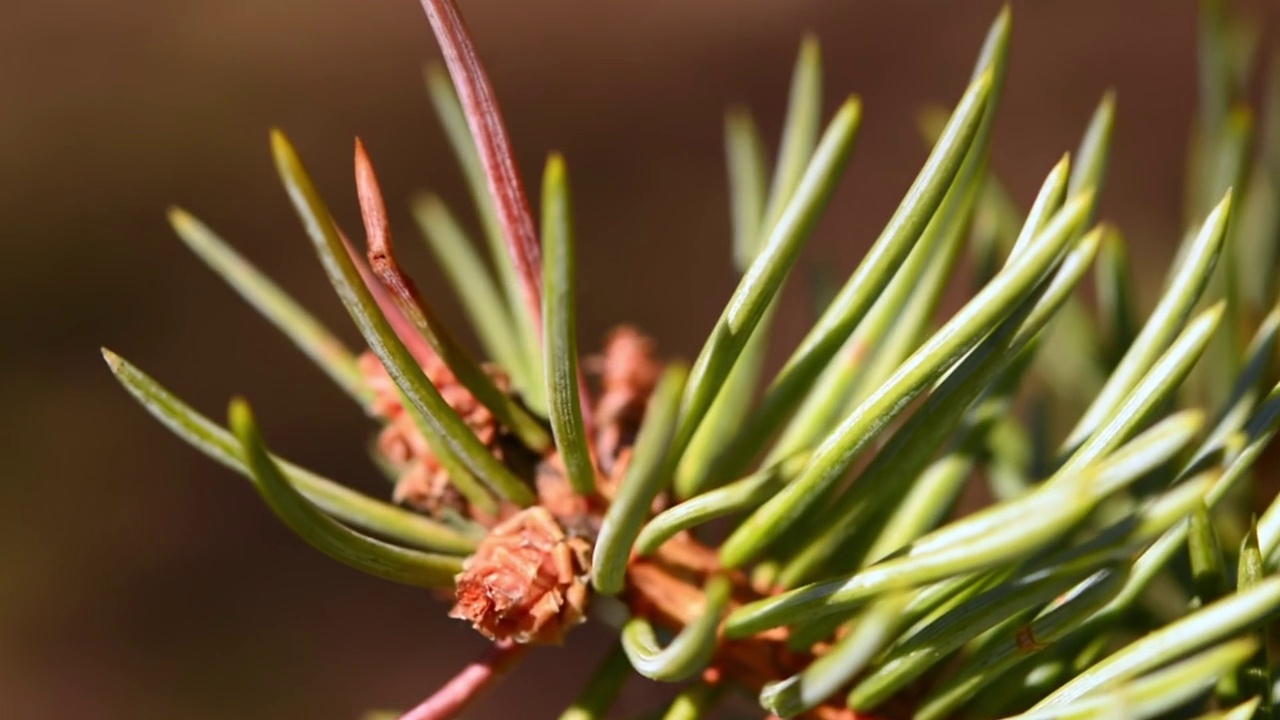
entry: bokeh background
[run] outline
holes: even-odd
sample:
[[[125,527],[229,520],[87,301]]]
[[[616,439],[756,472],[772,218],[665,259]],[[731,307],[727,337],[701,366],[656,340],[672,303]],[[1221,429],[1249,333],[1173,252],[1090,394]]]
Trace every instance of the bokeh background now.
[[[288,455],[372,493],[388,491],[362,454],[373,429],[337,391],[180,246],[163,221],[166,204],[182,204],[210,223],[350,339],[355,334],[328,288],[275,179],[266,143],[268,127],[289,131],[344,225],[357,227],[350,163],[352,137],[363,136],[379,168],[405,254],[418,262],[420,282],[451,318],[457,316],[420,249],[403,200],[415,189],[434,188],[465,211],[465,192],[421,86],[421,67],[437,53],[419,4],[410,0],[135,0],[121,4],[66,0],[55,3],[6,3],[0,34],[0,218],[5,228],[0,266],[0,453],[0,716],[29,718],[353,718],[371,707],[408,707],[484,646],[423,593],[370,580],[322,558],[281,529],[244,482],[171,438],[117,388],[97,354],[100,344],[117,350],[206,412],[218,416],[235,392],[253,398],[271,442]],[[462,0],[487,61],[531,189],[548,149],[567,153],[576,191],[581,254],[582,344],[590,347],[618,320],[651,330],[667,354],[691,356],[732,288],[721,134],[722,110],[731,102],[749,103],[769,138],[778,135],[792,61],[802,33],[815,30],[823,40],[829,108],[851,91],[863,96],[866,116],[850,170],[802,262],[850,271],[925,159],[913,116],[925,103],[955,101],[998,3],[847,0]],[[1114,86],[1120,110],[1104,212],[1137,243],[1137,271],[1154,277],[1179,234],[1183,153],[1195,101],[1195,3],[1164,0],[1015,1],[1011,68],[993,146],[993,164],[1024,203],[1062,152],[1072,148],[1101,93]],[[470,716],[548,718],[572,696],[605,638],[590,630],[574,633],[566,648],[541,651]],[[806,316],[804,292],[792,287],[777,327],[778,355],[801,336]],[[1275,25],[1280,3],[1239,2]],[[627,696],[630,707],[644,706],[643,686]]]

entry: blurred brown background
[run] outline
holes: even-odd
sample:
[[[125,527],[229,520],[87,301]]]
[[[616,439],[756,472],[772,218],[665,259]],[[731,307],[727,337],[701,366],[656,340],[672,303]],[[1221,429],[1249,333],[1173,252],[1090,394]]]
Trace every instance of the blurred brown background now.
[[[215,417],[233,392],[252,397],[273,443],[292,457],[371,492],[387,491],[362,456],[371,428],[327,382],[179,245],[162,219],[167,203],[186,205],[263,266],[348,337],[355,336],[311,256],[272,170],[265,131],[276,124],[291,133],[345,225],[357,226],[349,161],[353,135],[365,138],[392,202],[428,186],[467,209],[458,174],[422,91],[420,68],[436,51],[420,7],[414,1],[242,0],[101,2],[7,3],[0,31],[0,212],[5,228],[0,296],[6,341],[0,359],[0,451],[0,716],[31,718],[353,718],[368,707],[406,707],[430,691],[483,645],[423,594],[364,578],[313,553],[277,524],[245,483],[170,437],[117,388],[97,354],[107,344]],[[956,99],[998,2],[810,0],[470,0],[462,3],[488,63],[527,177],[535,181],[547,149],[566,151],[574,179],[580,236],[583,345],[592,346],[613,322],[631,320],[655,333],[667,353],[691,355],[731,289],[720,116],[728,102],[749,102],[770,139],[778,133],[793,56],[802,32],[815,29],[823,39],[829,106],[851,91],[865,98],[865,119],[850,172],[803,261],[851,269],[925,158],[912,115],[925,103]],[[1120,114],[1104,210],[1140,245],[1139,271],[1158,274],[1178,229],[1183,147],[1195,101],[1194,3],[1165,0],[1015,1],[1012,65],[997,127],[993,162],[1023,202],[1078,135],[1104,89],[1118,89]],[[471,715],[546,718],[571,697],[604,638],[583,630],[564,649],[541,651]],[[792,287],[778,329],[780,349],[803,332],[804,294]],[[423,261],[402,201],[393,214],[406,254]],[[426,264],[419,281],[451,313]],[[1276,22],[1280,3],[1240,3]]]

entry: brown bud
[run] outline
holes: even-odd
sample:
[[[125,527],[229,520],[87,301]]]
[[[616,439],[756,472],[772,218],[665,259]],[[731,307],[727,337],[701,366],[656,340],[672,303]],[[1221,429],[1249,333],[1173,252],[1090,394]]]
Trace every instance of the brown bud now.
[[[584,620],[588,595],[586,578],[589,568],[590,546],[584,539],[568,536],[546,508],[535,506],[521,511],[494,528],[466,563],[456,582],[456,602],[449,616],[469,621],[480,633],[494,640],[511,639],[521,643],[560,644],[568,629]]]
[[[404,408],[397,388],[379,359],[369,351],[359,357],[359,367],[374,395],[372,409],[387,422],[378,436],[378,451],[398,473],[394,499],[436,516],[447,507],[464,513],[469,510],[464,499],[452,484],[411,416]],[[501,429],[492,413],[465,388],[439,358],[433,356],[423,367],[424,372],[446,401],[461,417],[486,447],[497,457],[503,458]],[[509,386],[508,378],[495,368],[485,368],[500,390],[506,391]]]
[[[611,466],[617,452],[623,446],[629,444],[642,419],[647,401],[657,382],[662,369],[656,357],[652,340],[631,327],[621,326],[611,332],[607,339],[603,355],[594,361],[595,369],[599,372],[602,389],[595,411],[597,427],[597,447],[602,462],[607,467]]]
[[[410,464],[396,482],[393,497],[397,503],[403,503],[426,512],[434,516],[441,516],[447,508],[463,513],[467,507],[466,500],[456,488],[449,482],[448,473],[438,466],[431,467],[425,462],[420,461]]]
[[[598,506],[589,498],[577,493],[568,481],[562,460],[558,453],[553,452],[536,465],[535,482],[539,505],[546,508],[569,535],[594,539],[598,532],[601,512]]]
[[[358,357],[357,366],[374,397],[371,408],[379,416],[390,419],[400,414],[403,410],[398,391],[394,382],[377,356],[367,350]]]

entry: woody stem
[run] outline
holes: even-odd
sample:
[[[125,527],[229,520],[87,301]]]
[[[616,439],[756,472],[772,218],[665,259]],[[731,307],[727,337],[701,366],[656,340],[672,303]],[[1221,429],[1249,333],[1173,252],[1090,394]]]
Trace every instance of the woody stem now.
[[[490,684],[511,669],[525,654],[527,646],[508,641],[503,641],[495,644],[478,659],[470,663],[452,679],[419,705],[401,716],[399,720],[447,720],[454,717],[481,694]]]

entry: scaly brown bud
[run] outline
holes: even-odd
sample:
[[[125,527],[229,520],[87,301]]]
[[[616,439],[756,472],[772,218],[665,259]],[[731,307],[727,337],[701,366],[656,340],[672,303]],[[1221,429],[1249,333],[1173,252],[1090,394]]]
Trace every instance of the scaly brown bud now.
[[[559,644],[569,628],[584,621],[588,596],[587,578],[591,547],[583,538],[569,537],[546,508],[535,506],[521,511],[494,528],[468,560],[456,581],[456,602],[449,615],[470,622],[477,631],[492,639],[534,644]]]

